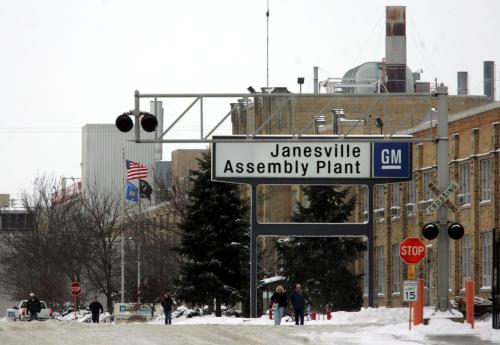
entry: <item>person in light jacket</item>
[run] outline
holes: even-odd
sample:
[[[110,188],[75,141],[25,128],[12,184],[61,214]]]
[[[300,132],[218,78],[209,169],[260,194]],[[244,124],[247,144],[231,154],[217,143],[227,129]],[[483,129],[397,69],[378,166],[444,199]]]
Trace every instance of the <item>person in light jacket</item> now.
[[[280,325],[281,321],[281,319],[283,316],[284,311],[287,306],[287,297],[285,293],[284,289],[282,285],[278,285],[276,288],[275,293],[271,296],[271,300],[272,302],[275,306],[274,317],[275,325]]]

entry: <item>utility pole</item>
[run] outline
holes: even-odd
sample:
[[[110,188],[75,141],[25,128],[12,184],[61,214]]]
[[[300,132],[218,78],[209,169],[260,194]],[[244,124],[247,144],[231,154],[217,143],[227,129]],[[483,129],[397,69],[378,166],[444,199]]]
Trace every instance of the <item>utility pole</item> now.
[[[447,189],[450,183],[448,161],[448,89],[442,82],[436,89],[438,100],[437,129],[437,161],[438,183],[439,188],[442,192]],[[444,203],[437,209],[439,231],[438,242],[438,295],[436,311],[444,312],[449,310],[449,240],[447,228],[448,218],[448,206]]]

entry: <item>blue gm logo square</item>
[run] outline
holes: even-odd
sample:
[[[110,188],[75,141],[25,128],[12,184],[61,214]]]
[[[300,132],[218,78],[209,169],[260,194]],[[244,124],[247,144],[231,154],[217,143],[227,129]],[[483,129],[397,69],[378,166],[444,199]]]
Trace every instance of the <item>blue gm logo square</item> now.
[[[126,310],[126,305],[120,305],[120,312],[125,312]]]
[[[373,178],[411,178],[411,144],[402,142],[391,143],[379,142],[375,142],[373,145]]]

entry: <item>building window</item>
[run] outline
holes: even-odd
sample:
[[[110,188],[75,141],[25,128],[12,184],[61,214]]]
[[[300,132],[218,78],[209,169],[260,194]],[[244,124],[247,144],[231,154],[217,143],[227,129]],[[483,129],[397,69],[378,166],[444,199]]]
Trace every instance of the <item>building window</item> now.
[[[363,291],[365,295],[368,295],[369,286],[368,281],[368,268],[369,270],[368,263],[368,251],[365,251],[363,254]]]
[[[384,294],[385,292],[384,293],[385,269],[384,248],[383,246],[375,247],[376,251],[377,275],[377,286],[378,294]]]
[[[428,172],[424,172],[423,176],[424,190],[423,200],[425,201],[432,200],[433,198],[433,194],[429,186],[429,185],[433,180],[433,171],[426,171]]]
[[[374,212],[375,216],[374,218],[377,220],[383,220],[385,215],[384,212],[385,208],[384,201],[384,185],[377,185],[375,188],[376,199]]]
[[[482,232],[481,235],[482,262],[482,287],[486,287],[491,288],[492,278],[491,258],[492,248],[492,232]]]
[[[465,288],[465,281],[469,279],[471,279],[471,236],[467,235],[463,237],[462,242],[462,283]]]
[[[486,201],[491,199],[491,185],[490,181],[491,167],[491,162],[489,159],[485,159],[480,161],[480,172],[481,182],[480,180],[481,186],[481,201]]]
[[[364,222],[367,222],[368,220],[369,200],[369,190],[367,186],[363,186],[362,188],[363,202],[363,218]]]
[[[470,202],[470,166],[469,162],[464,164],[460,165],[460,188],[459,201],[458,199],[459,205],[469,204]]]
[[[400,293],[400,261],[399,250],[399,244],[398,246],[397,244],[392,246],[392,270],[393,290],[392,288],[393,293]]]
[[[391,184],[392,190],[392,194],[391,207],[390,212],[391,210],[391,216],[394,217],[400,217],[400,188],[399,183],[393,183],[395,184]]]
[[[412,180],[408,182],[408,202],[406,206],[407,212],[409,214],[414,214],[416,210],[415,206],[416,202],[416,181],[417,180],[413,179]]]
[[[449,249],[449,257],[448,270],[449,278],[448,276],[449,282],[449,289],[452,290],[454,290],[453,289],[452,270],[454,266],[453,263],[453,254],[452,247],[450,244]]]

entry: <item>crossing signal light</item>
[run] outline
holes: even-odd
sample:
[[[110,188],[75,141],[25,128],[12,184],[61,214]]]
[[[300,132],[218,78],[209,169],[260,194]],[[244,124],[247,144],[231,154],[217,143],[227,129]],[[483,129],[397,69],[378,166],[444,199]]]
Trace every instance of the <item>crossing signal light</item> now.
[[[151,132],[155,131],[157,126],[158,126],[158,122],[156,116],[155,116],[151,114],[147,113],[143,115],[141,119],[141,127],[147,132]]]
[[[437,224],[432,223],[428,223],[423,226],[422,230],[422,234],[425,239],[429,240],[433,240],[438,236],[439,232],[439,228]],[[464,235],[464,228],[462,224],[456,223],[451,223],[448,228],[448,233],[449,237],[455,240],[461,239]]]
[[[449,225],[448,229],[448,233],[449,237],[455,240],[457,240],[461,239],[464,235],[464,228],[461,224],[457,223],[453,223]]]
[[[432,240],[436,238],[437,237],[439,233],[439,229],[437,225],[433,223],[428,223],[424,225],[422,229],[422,234],[424,238],[428,240]]]
[[[155,115],[145,112],[140,112],[140,123],[143,130],[147,132],[151,132],[155,131],[158,125],[158,121]],[[134,113],[131,111],[121,115],[116,118],[115,124],[118,130],[122,132],[128,132],[133,128],[134,124],[131,115]]]
[[[121,114],[123,115],[118,116],[115,122],[116,127],[122,132],[126,132],[130,131],[133,127],[133,122],[130,116],[126,114]]]

